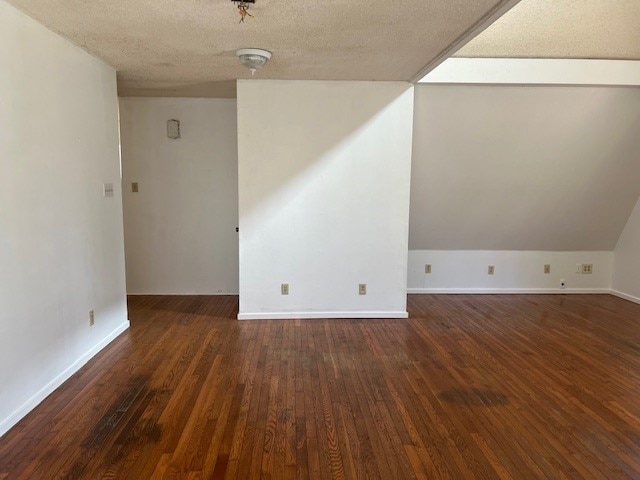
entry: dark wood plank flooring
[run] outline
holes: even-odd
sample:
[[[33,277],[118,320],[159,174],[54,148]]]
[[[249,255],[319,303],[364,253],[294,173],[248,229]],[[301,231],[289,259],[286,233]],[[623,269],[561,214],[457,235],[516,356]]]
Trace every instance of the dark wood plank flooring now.
[[[107,478],[270,479],[428,479],[512,479],[640,478],[640,306],[608,295],[511,296],[409,296],[410,320],[236,321],[237,297],[134,297],[130,299],[131,327],[0,440],[0,479]]]

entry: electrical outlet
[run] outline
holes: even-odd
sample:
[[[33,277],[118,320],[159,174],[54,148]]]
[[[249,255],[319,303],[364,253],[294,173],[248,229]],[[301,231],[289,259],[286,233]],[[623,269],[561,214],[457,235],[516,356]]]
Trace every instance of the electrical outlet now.
[[[359,295],[366,295],[367,293],[367,285],[365,284],[359,284]]]
[[[281,284],[281,295],[289,295],[289,284],[285,283],[283,284]]]
[[[133,182],[131,185],[131,191],[134,193],[138,193],[139,191],[138,183],[137,182]]]
[[[431,274],[432,269],[430,264],[426,264],[425,267],[425,274]]]
[[[593,265],[591,264],[582,264],[582,274],[592,274],[593,272]]]
[[[576,264],[576,268],[575,272],[576,274],[580,274],[584,273],[582,271],[582,264]]]
[[[551,272],[551,265],[549,264],[545,264],[544,267],[544,274],[550,274]]]
[[[93,326],[95,322],[95,314],[94,310],[90,310],[89,313],[89,326]]]
[[[490,275],[494,275],[495,270],[495,266],[491,265],[489,265],[488,268],[488,274]]]

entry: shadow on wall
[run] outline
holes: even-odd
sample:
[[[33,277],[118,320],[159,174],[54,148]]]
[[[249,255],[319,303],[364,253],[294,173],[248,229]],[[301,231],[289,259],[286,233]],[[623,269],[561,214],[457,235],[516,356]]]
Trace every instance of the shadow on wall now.
[[[640,192],[640,171],[637,152],[640,148],[640,90],[636,88],[555,86],[427,85],[416,85],[413,161],[412,169],[410,249],[415,250],[453,250],[612,251]]]
[[[344,88],[345,82],[319,82],[310,96],[309,85],[317,82],[287,82],[286,88],[269,88],[278,81],[260,81],[262,88],[239,88],[238,108],[239,182],[245,187],[240,194],[242,217],[273,214],[272,206],[291,194],[299,200],[301,195],[316,187],[315,195],[348,195],[351,183],[367,183],[367,158],[394,149],[384,143],[392,140],[403,133],[393,131],[393,126],[386,120],[384,128],[376,128],[377,119],[413,86],[398,82],[388,83],[396,87],[383,90],[377,87],[381,82],[353,82],[353,88]],[[331,162],[340,162],[343,166],[329,178],[322,173],[329,170]],[[335,182],[341,178],[346,189],[342,192],[335,190]],[[326,213],[326,202],[317,206]],[[399,130],[405,126],[399,121],[395,128]],[[380,200],[384,202],[384,192],[379,192]],[[343,204],[340,209],[348,209],[348,204]],[[387,159],[393,163],[393,156]],[[306,213],[313,214],[313,208]]]
[[[236,98],[237,94],[236,84],[236,80],[226,80],[183,85],[185,84],[177,85],[174,83],[165,84],[161,83],[156,84],[153,88],[140,88],[126,82],[119,84],[118,93],[119,97],[182,97],[205,98]]]

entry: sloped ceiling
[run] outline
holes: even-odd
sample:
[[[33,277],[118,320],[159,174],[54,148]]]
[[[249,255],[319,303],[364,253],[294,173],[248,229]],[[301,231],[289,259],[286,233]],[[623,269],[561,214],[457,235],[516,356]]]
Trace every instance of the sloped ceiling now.
[[[511,57],[611,59],[640,60],[640,0],[522,0],[521,2],[458,51],[455,56],[466,57]]]
[[[490,250],[613,251],[640,193],[640,88],[621,88],[546,86],[495,86],[431,85],[416,85],[410,219],[410,249],[459,250]]]
[[[36,20],[117,68],[120,94],[130,95],[234,96],[236,78],[250,78],[250,72],[240,64],[235,54],[236,49],[246,47],[264,48],[273,52],[273,59],[259,74],[259,78],[346,80],[409,80],[425,66],[448,54],[470,35],[485,27],[519,0],[405,0],[401,2],[385,0],[259,0],[249,11],[255,16],[240,24],[237,9],[230,0],[50,0],[46,1],[8,0]]]

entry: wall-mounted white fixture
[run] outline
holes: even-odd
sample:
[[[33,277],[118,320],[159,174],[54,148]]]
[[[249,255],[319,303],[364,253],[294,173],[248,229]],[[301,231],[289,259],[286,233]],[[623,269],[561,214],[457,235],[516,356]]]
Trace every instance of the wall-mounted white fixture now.
[[[171,139],[179,139],[180,137],[180,124],[179,120],[172,119],[167,121],[167,136]]]
[[[253,76],[256,71],[264,66],[272,56],[271,52],[265,50],[253,48],[246,48],[235,51],[242,64],[251,70]]]

